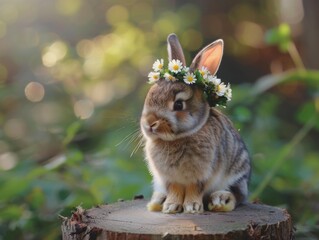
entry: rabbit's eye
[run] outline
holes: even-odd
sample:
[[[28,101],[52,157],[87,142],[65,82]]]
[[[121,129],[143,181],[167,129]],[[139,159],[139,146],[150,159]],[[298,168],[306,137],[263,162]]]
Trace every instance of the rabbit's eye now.
[[[173,110],[176,111],[182,111],[184,108],[184,102],[181,100],[176,100],[174,103]]]

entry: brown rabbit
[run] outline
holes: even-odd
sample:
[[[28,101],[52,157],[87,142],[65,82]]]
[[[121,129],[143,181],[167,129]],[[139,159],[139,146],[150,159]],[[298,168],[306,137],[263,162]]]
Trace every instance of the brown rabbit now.
[[[189,213],[198,213],[204,210],[204,204],[210,211],[231,211],[239,204],[246,200],[248,192],[247,186],[250,175],[250,158],[244,143],[229,119],[215,108],[211,108],[203,95],[203,90],[197,85],[188,85],[179,81],[168,81],[160,78],[150,89],[146,98],[140,122],[145,141],[145,153],[149,169],[153,177],[154,190],[151,200],[147,206],[149,211],[161,211],[165,213],[175,213],[183,211]],[[205,67],[214,75],[218,69],[223,53],[223,40],[217,40],[200,51],[194,59],[190,67],[191,71]],[[170,61],[174,59],[179,60],[185,67],[185,60],[183,52],[176,34],[169,34],[168,39],[168,52]]]

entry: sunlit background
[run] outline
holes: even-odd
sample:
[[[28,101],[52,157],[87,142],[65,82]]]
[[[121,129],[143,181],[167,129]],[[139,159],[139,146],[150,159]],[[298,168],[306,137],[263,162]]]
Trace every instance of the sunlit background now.
[[[231,82],[233,89],[233,101],[223,111],[229,115],[245,140],[252,156],[253,172],[251,183],[251,200],[258,199],[267,204],[287,208],[293,217],[297,239],[319,239],[319,151],[318,147],[319,127],[319,60],[319,27],[319,2],[314,0],[270,0],[266,1],[244,0],[158,1],[138,0],[0,0],[0,221],[0,239],[59,239],[60,233],[58,215],[69,216],[72,209],[79,205],[89,208],[97,204],[132,198],[141,193],[147,198],[151,195],[151,178],[144,163],[139,134],[139,118],[148,87],[147,76],[156,58],[167,58],[166,36],[173,31],[179,36],[188,64],[202,47],[219,38],[225,40],[225,53],[218,75],[224,82]]]

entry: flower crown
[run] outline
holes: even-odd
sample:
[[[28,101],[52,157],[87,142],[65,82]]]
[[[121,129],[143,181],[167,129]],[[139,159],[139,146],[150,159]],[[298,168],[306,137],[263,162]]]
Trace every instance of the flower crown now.
[[[212,75],[207,68],[203,66],[201,69],[197,69],[191,72],[188,67],[183,66],[182,61],[174,59],[170,61],[167,68],[164,67],[164,59],[159,59],[154,62],[153,67],[152,67],[154,71],[148,74],[149,81],[148,81],[151,85],[161,79],[165,79],[167,81],[182,81],[188,84],[194,84],[201,87],[208,102],[210,107],[221,106],[226,107],[227,101],[230,101],[232,97],[232,90],[229,83],[226,85],[217,77]]]

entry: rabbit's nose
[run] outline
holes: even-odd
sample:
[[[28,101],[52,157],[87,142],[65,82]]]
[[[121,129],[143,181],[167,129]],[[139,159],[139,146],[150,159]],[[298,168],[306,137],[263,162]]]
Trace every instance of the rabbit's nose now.
[[[159,124],[159,120],[155,121],[154,122],[150,124],[149,128],[150,132],[154,132],[159,126],[160,122]]]

